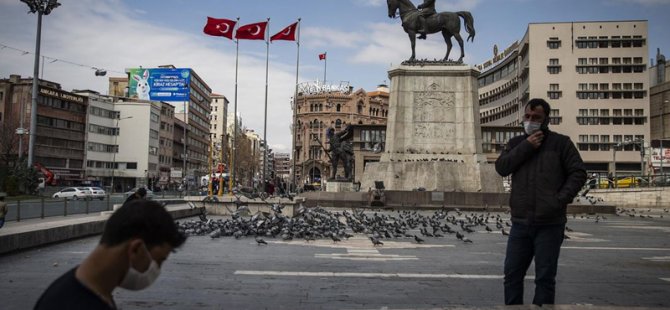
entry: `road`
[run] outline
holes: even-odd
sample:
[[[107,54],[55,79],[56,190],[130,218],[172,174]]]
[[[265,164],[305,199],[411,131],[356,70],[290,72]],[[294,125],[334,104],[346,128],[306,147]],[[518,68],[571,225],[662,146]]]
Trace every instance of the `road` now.
[[[383,240],[384,246],[374,248],[363,234],[337,244],[329,240],[321,240],[307,244],[303,240],[286,242],[276,239],[266,239],[270,245],[258,247],[252,238],[237,240],[230,238],[191,237],[163,266],[161,277],[152,287],[139,293],[119,289],[114,293],[117,304],[124,309],[420,309],[440,307],[489,307],[502,304],[502,268],[506,238],[498,232],[489,233],[481,229],[467,236],[475,242],[467,245],[449,234],[444,238],[426,238],[426,243],[419,245],[410,239]],[[593,216],[570,218],[568,225],[573,231],[563,245],[557,281],[557,302],[566,305],[618,306],[624,309],[636,306],[670,308],[670,221],[666,212],[666,218],[650,218],[609,216],[596,224]],[[97,243],[99,237],[92,237],[0,257],[0,297],[4,309],[29,309],[49,283],[80,262]],[[532,300],[532,265],[526,285],[526,302]]]

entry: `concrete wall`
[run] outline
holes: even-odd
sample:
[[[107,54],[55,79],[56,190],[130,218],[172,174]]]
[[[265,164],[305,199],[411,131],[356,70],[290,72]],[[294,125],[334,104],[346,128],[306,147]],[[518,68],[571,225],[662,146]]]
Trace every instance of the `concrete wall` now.
[[[55,222],[37,222],[33,225],[24,229],[19,229],[16,233],[0,235],[0,254],[21,250],[53,243],[62,242],[78,238],[101,234],[104,228],[108,216],[101,215],[96,217],[72,218],[65,218],[61,221]],[[199,210],[187,208],[182,208],[178,209],[172,209],[168,211],[175,219],[194,216],[198,214]]]
[[[592,190],[587,195],[601,198],[608,204],[623,208],[666,208],[670,206],[670,188],[656,187],[658,188],[612,189]]]

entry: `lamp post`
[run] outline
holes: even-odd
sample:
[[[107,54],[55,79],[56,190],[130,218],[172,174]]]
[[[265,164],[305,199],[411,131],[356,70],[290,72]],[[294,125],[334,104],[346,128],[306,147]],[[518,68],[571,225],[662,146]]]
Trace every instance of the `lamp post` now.
[[[36,43],[32,89],[31,108],[31,120],[29,134],[29,145],[27,165],[29,167],[33,166],[34,156],[34,147],[36,135],[37,111],[38,85],[39,65],[41,36],[42,16],[45,15],[49,15],[51,11],[61,5],[57,0],[20,0],[27,4],[30,9],[30,13],[37,13],[38,18],[37,25]]]
[[[116,148],[114,151],[113,156],[112,174],[111,179],[111,192],[114,193],[114,181],[116,166],[116,154],[119,150],[117,143],[118,135],[120,134],[119,129],[119,121],[121,120],[133,118],[133,116],[129,116],[127,117],[121,118],[117,118],[116,125],[116,129],[117,131],[115,135],[114,144]]]

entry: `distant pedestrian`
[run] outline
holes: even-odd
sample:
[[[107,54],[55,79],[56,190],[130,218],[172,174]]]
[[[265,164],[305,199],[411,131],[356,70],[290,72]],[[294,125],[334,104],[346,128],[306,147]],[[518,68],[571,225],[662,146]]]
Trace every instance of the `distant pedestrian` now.
[[[147,288],[158,278],[162,264],[174,249],[179,248],[187,239],[177,228],[171,215],[158,202],[145,200],[135,200],[123,206],[113,213],[106,223],[99,243],[81,263],[58,278],[43,292],[33,308],[37,310],[48,309],[117,309],[112,292],[118,287],[135,291]]]
[[[531,262],[535,260],[535,292],[533,303],[537,305],[554,304],[558,260],[567,220],[566,212],[567,204],[571,202],[585,183],[587,176],[583,161],[573,142],[566,136],[550,131],[548,127],[551,111],[549,104],[543,99],[532,99],[525,106],[523,120],[525,135],[515,137],[510,140],[495,163],[496,170],[503,178],[512,174],[512,186],[510,200],[512,226],[509,235],[504,266],[504,300],[506,305],[523,304],[524,288],[524,279]]]
[[[124,201],[123,205],[127,204],[132,201],[135,200],[140,199],[144,200],[146,196],[147,192],[147,191],[144,187],[140,187],[135,191],[136,192],[127,197],[128,198]]]
[[[2,192],[4,193],[0,193],[0,227],[1,229],[4,225],[5,221],[5,217],[8,212],[8,210],[7,203],[3,200],[5,200],[6,193]]]

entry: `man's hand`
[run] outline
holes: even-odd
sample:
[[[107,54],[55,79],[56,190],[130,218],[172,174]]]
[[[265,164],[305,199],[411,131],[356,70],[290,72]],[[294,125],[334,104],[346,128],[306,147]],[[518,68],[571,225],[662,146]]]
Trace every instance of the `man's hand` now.
[[[530,142],[534,149],[535,148],[536,149],[540,147],[542,143],[544,137],[544,133],[542,131],[538,131],[534,133],[527,138],[527,141]]]

